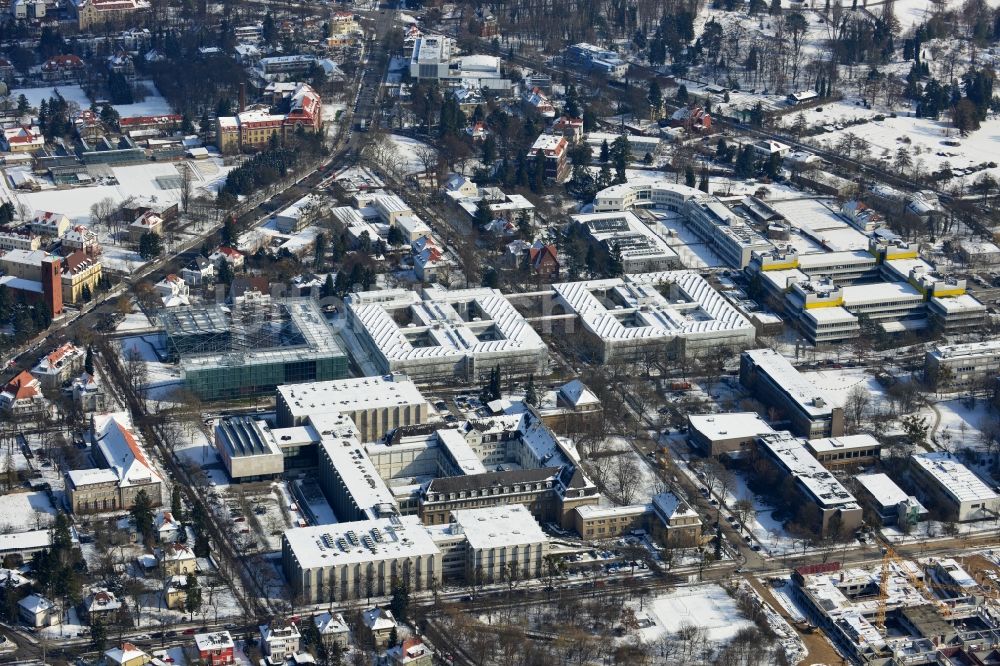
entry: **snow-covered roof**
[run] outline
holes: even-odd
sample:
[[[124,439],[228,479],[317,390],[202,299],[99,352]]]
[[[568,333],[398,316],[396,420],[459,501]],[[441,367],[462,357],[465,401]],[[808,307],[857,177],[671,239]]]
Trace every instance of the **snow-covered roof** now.
[[[757,412],[733,412],[735,413],[703,414],[699,415],[689,414],[688,417],[691,429],[698,432],[711,441],[726,439],[754,437],[763,434],[775,432],[770,426]]]
[[[456,530],[464,534],[470,547],[475,550],[500,547],[526,546],[545,542],[547,538],[538,523],[525,506],[517,504],[512,505],[458,510],[452,511],[452,516],[455,522]]]
[[[121,412],[94,417],[96,445],[104,459],[115,472],[120,486],[124,487],[139,484],[160,483],[161,479],[150,464],[131,430],[127,413]]]
[[[393,516],[368,520],[291,529],[284,532],[284,539],[289,553],[302,569],[384,561],[407,557],[413,558],[432,555],[440,558],[440,552],[417,516]]]
[[[752,360],[758,372],[763,373],[792,400],[798,404],[810,417],[821,418],[830,414],[832,407],[836,403],[825,390],[818,387],[798,371],[788,359],[772,349],[757,349],[743,352],[747,357]]]
[[[633,339],[709,335],[720,331],[753,330],[753,325],[702,277],[696,273],[685,271],[664,272],[629,275],[625,277],[556,284],[552,287],[560,301],[579,316],[585,327],[601,338],[625,340]],[[660,286],[671,286],[686,302],[679,305],[668,300],[659,290]],[[605,300],[598,297],[599,292],[613,292],[622,306],[611,309]]]
[[[50,610],[54,607],[52,602],[38,594],[32,594],[25,597],[18,602],[20,606],[30,613],[36,615]]]
[[[568,403],[575,407],[587,405],[600,404],[600,400],[580,379],[573,379],[560,387],[559,392]]]
[[[904,491],[885,473],[856,475],[855,479],[874,499],[882,508],[896,506],[900,503],[914,499]]]
[[[390,630],[397,625],[391,610],[376,607],[363,612],[362,616],[363,622],[371,631]]]
[[[999,500],[1000,496],[991,488],[976,474],[965,465],[952,457],[948,452],[937,451],[912,455],[911,460],[935,480],[942,490],[950,495],[958,502],[993,500]]]
[[[216,632],[204,633],[196,634],[194,637],[196,645],[199,651],[222,650],[235,647],[229,631],[218,631]]]
[[[832,473],[825,468],[805,447],[803,441],[786,432],[761,436],[759,441],[775,461],[804,488],[809,492],[815,502],[824,507],[835,507],[856,506],[855,498]]]
[[[547,349],[541,338],[499,290],[486,288],[452,290],[430,287],[421,294],[403,290],[388,290],[355,293],[348,297],[348,307],[386,361],[397,361],[436,358],[456,358],[491,352],[520,351],[528,352]],[[477,322],[465,321],[452,304],[475,302],[481,319]],[[413,327],[401,328],[391,312],[407,309],[413,322]],[[471,326],[473,322],[479,330],[484,330],[491,322],[496,332],[496,339],[480,340]],[[432,344],[415,346],[407,334],[425,331]]]

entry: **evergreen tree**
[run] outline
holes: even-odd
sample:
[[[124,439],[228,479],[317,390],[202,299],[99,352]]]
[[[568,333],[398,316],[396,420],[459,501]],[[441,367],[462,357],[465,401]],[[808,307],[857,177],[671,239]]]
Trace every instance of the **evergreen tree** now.
[[[402,581],[398,581],[393,587],[390,602],[390,608],[395,618],[404,621],[407,619],[409,604],[409,591],[406,585]]]
[[[397,629],[394,625],[390,631],[387,647],[395,647],[398,643],[398,634]]]
[[[173,485],[171,497],[171,512],[174,519],[179,522],[184,520],[184,512],[180,487],[177,483]]]
[[[696,175],[693,166],[688,165],[685,170],[685,184],[687,187],[694,188],[696,185]]]
[[[320,295],[322,299],[329,299],[335,295],[335,291],[334,278],[332,273],[327,273],[324,283],[321,289]]]
[[[600,149],[599,157],[599,161],[602,165],[607,164],[610,160],[610,147],[606,139],[602,141]]]
[[[81,290],[81,300],[85,303],[89,303],[92,299],[92,293],[89,284],[84,284]]]
[[[682,84],[678,88],[677,92],[675,96],[676,101],[681,104],[687,104],[689,97],[689,93],[686,85]]]
[[[90,629],[90,644],[98,654],[104,653],[107,643],[107,631],[102,622],[96,619],[91,622]]]
[[[94,358],[93,351],[92,347],[88,345],[85,358],[84,365],[84,369],[87,374],[91,375],[95,375]]]
[[[162,252],[162,244],[159,234],[151,232],[146,232],[140,238],[138,249],[139,255],[145,260],[149,260],[158,257]]]
[[[222,259],[219,264],[217,278],[217,282],[227,285],[231,284],[235,276],[231,265],[227,260]]]
[[[538,398],[535,387],[533,374],[529,374],[529,376],[525,391],[524,403],[533,406],[538,406]]]
[[[226,246],[233,247],[237,241],[238,234],[237,230],[235,217],[231,216],[228,216],[224,221],[221,234],[222,240],[222,244]]]
[[[654,119],[659,118],[663,101],[661,88],[656,78],[655,77],[650,80],[647,96],[647,99],[651,107],[651,114]]]
[[[133,502],[133,506],[130,510],[131,521],[135,526],[137,531],[144,541],[149,541],[153,538],[154,524],[154,519],[151,500],[145,490],[140,490],[136,495]]]
[[[197,578],[194,573],[188,573],[185,588],[186,593],[185,600],[185,610],[192,616],[202,606],[202,592],[199,586]]]
[[[320,233],[316,236],[314,251],[314,266],[318,267],[323,265],[327,242],[326,236],[324,233]]]
[[[698,185],[698,189],[706,193],[709,193],[709,174],[707,169],[702,169],[700,180]]]
[[[622,275],[624,271],[622,251],[620,245],[616,242],[611,247],[609,253],[608,268],[608,272],[611,277],[617,277]]]

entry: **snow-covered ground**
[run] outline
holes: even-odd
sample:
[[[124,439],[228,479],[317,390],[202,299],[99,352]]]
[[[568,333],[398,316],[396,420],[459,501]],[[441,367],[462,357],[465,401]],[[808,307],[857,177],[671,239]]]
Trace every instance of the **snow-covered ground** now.
[[[686,626],[695,626],[705,631],[707,640],[716,643],[724,643],[730,641],[741,629],[752,627],[753,623],[744,616],[737,606],[736,602],[721,586],[712,584],[677,589],[655,598],[647,604],[650,619],[654,620],[655,624],[639,631],[643,641],[652,642],[666,633],[674,634]]]
[[[144,86],[148,91],[148,93],[143,101],[130,104],[124,104],[114,105],[115,109],[122,118],[140,116],[150,116],[169,115],[173,112],[168,102],[159,92],[152,81],[138,81],[137,84]]]
[[[54,96],[54,89],[68,102],[75,103],[82,109],[89,108],[91,102],[82,88],[78,85],[54,84],[50,86],[44,86],[33,88],[24,88],[11,90],[10,99],[14,105],[22,94],[26,97],[31,107],[37,108],[43,100],[47,100]]]
[[[0,533],[14,533],[46,528],[53,523],[56,511],[48,497],[44,492],[19,493],[15,492],[0,496]]]
[[[404,136],[392,134],[389,138],[397,154],[398,159],[396,163],[400,172],[406,175],[413,175],[424,171],[424,164],[418,155],[418,151],[431,149],[428,145],[415,139]]]

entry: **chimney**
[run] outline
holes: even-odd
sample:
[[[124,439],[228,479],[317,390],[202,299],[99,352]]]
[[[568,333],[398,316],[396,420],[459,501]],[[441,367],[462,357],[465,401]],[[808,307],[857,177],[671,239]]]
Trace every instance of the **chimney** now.
[[[238,112],[242,113],[246,108],[246,86],[245,82],[241,82],[239,86],[239,105]]]

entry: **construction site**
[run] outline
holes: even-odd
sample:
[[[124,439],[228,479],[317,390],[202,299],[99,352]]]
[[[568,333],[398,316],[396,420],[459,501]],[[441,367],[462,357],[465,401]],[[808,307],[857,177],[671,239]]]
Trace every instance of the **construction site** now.
[[[278,385],[310,381],[321,381],[345,378],[348,373],[348,359],[316,302],[308,298],[277,299],[258,294],[252,297],[239,298],[231,305],[174,308],[161,310],[157,316],[165,334],[167,360],[179,364],[186,388],[204,400],[229,399],[271,393]]]
[[[794,597],[812,623],[822,629],[841,653],[856,663],[879,666],[1000,664],[1000,593],[995,584],[998,572],[996,564],[979,555],[971,564],[952,558],[902,559],[885,544],[881,564],[843,566],[838,561],[798,567],[793,573]]]

